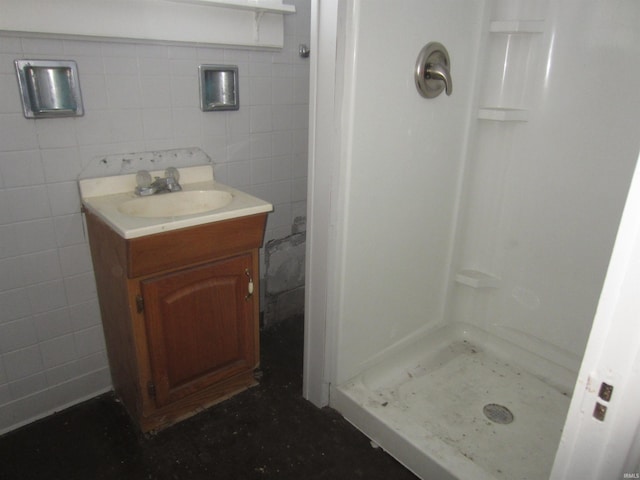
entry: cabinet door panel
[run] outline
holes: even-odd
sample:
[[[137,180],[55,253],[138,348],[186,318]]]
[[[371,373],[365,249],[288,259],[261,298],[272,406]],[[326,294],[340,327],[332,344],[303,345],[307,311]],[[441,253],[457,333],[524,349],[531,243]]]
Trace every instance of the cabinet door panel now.
[[[256,365],[254,343],[253,298],[246,300],[248,280],[245,270],[252,269],[251,254],[225,260],[147,280],[142,282],[142,291],[145,303],[145,316],[153,376],[156,389],[156,403],[161,406],[183,397],[206,386],[252,368]]]

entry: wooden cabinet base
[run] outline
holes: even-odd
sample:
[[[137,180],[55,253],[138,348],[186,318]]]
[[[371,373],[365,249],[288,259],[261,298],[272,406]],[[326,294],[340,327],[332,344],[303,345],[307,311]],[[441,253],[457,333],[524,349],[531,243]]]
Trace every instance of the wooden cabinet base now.
[[[245,390],[258,384],[254,377],[253,373],[247,373],[238,375],[225,381],[212,385],[195,393],[181,400],[156,410],[150,415],[146,417],[134,418],[143,432],[152,432],[161,430],[172,425],[195,415],[210,407],[227,399]]]
[[[254,373],[259,364],[259,249],[263,241],[266,213],[127,240],[121,237],[97,216],[86,211],[86,218],[106,344],[114,389],[132,418],[144,432],[161,429],[193,415],[256,384]]]

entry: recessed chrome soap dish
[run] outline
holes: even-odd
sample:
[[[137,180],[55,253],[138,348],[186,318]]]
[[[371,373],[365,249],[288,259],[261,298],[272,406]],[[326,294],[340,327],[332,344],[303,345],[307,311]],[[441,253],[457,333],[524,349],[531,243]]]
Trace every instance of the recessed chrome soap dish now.
[[[200,81],[200,102],[202,111],[239,110],[239,94],[238,67],[230,65],[199,65]]]
[[[42,118],[80,116],[84,113],[76,63],[75,61],[29,60],[16,60],[15,64],[23,107],[23,112],[26,118]]]

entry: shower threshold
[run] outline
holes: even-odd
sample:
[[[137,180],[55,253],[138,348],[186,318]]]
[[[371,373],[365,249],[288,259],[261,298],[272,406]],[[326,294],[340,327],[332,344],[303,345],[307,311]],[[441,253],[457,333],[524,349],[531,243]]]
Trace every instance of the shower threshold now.
[[[331,406],[378,444],[421,478],[494,480],[545,479],[549,476],[570,402],[567,390],[554,382],[553,364],[545,365],[545,375],[549,381],[545,381],[505,358],[528,359],[532,354],[523,350],[521,355],[513,356],[514,346],[485,333],[469,335],[470,327],[445,326],[424,335],[409,347],[373,366],[360,375],[331,391]],[[566,377],[566,371],[558,366],[558,378]],[[511,350],[508,357],[502,351]]]

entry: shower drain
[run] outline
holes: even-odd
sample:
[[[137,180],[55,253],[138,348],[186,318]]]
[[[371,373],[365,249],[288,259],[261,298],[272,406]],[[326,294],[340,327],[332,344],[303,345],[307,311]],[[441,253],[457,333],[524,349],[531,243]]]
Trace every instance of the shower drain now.
[[[507,424],[512,423],[514,419],[512,412],[506,407],[502,405],[496,404],[488,404],[483,407],[483,412],[487,418],[493,422],[501,424]]]

